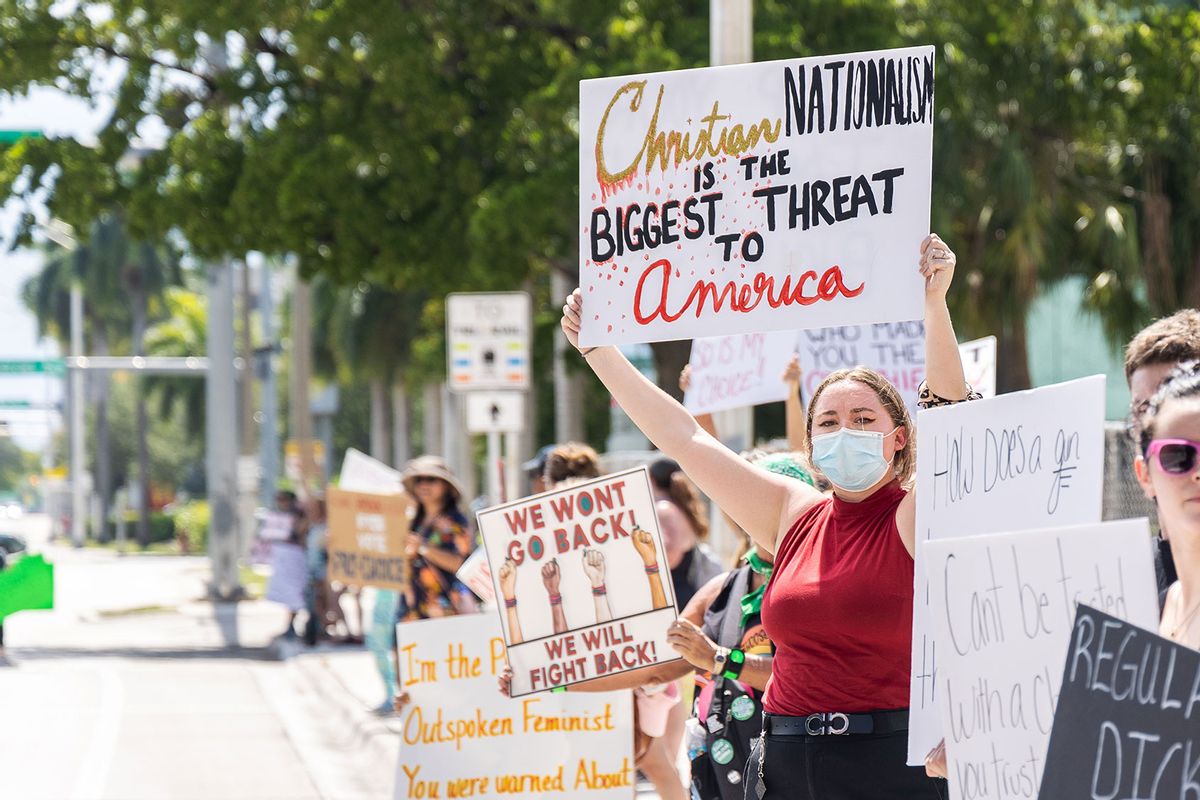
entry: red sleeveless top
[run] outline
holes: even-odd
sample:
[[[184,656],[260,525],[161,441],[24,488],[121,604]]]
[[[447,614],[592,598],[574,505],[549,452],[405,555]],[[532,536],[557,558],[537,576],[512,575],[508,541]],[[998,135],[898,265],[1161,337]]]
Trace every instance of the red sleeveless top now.
[[[863,713],[868,711],[907,708],[909,699],[914,562],[900,538],[895,520],[896,508],[907,493],[894,481],[859,503],[849,503],[834,497],[818,503],[797,519],[777,549],[774,568],[762,605],[762,621],[776,651],[764,700],[764,710],[774,714],[800,716],[821,712]]]

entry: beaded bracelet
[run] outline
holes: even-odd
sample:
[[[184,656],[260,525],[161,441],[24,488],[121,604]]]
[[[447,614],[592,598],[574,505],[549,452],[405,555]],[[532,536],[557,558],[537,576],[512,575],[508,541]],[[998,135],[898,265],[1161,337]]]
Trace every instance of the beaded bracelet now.
[[[562,600],[562,595],[557,593],[549,595],[549,601],[551,605],[557,605],[561,604]]]
[[[659,567],[657,563],[653,564],[645,567],[645,572],[649,575],[657,574],[659,571]]]
[[[601,584],[592,588],[592,592],[594,596],[598,596],[605,595],[607,590],[605,584]]]
[[[506,608],[515,608],[517,604],[516,597],[509,599],[506,598],[504,602]]]

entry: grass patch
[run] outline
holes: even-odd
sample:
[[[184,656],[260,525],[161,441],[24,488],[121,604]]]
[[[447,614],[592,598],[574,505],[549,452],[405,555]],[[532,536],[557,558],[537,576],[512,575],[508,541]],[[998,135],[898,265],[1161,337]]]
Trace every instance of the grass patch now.
[[[239,580],[246,592],[248,598],[254,600],[260,599],[265,595],[267,582],[267,576],[256,571],[253,567],[243,564],[239,564]]]
[[[170,607],[158,605],[150,605],[124,609],[102,610],[98,612],[99,616],[105,618],[117,618],[144,614],[168,612],[172,612],[176,610]]]

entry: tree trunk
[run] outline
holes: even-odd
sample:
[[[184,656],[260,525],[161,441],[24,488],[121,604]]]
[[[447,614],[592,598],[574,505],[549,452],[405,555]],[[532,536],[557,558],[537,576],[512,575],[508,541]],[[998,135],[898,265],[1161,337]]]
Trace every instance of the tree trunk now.
[[[658,386],[673,397],[682,403],[683,393],[679,386],[679,376],[683,369],[688,363],[690,356],[691,340],[678,340],[680,341],[656,342],[651,344],[657,377]]]
[[[557,442],[580,441],[584,440],[583,407],[580,376],[567,362],[575,356],[575,351],[560,330],[554,330],[553,363],[555,438]],[[551,297],[564,299],[575,287],[572,276],[559,269],[552,269],[551,274]]]
[[[108,407],[110,388],[110,377],[108,371],[98,370],[90,374],[91,380],[95,382],[93,387],[96,419],[96,455],[95,459],[96,493],[99,500],[102,531],[108,518],[113,490],[111,443]],[[107,330],[100,326],[96,334],[93,346],[97,357],[110,355],[107,334]]]
[[[1150,155],[1145,159],[1142,223],[1143,274],[1152,313],[1157,317],[1172,313],[1180,307],[1180,298],[1176,289],[1174,264],[1171,239],[1171,223],[1172,205],[1170,199],[1163,190],[1162,162],[1160,158]]]
[[[1025,320],[1023,316],[1020,320],[1011,321],[1001,329],[997,344],[997,394],[1030,389],[1032,384],[1029,370],[1028,349]]]
[[[412,457],[410,441],[410,399],[403,381],[399,379],[393,384],[391,396],[393,450],[394,464],[397,468],[402,468]]]
[[[443,416],[441,394],[441,384],[435,383],[428,383],[422,389],[423,418],[422,440],[424,453],[434,455],[445,455],[443,445]]]
[[[148,419],[144,379],[139,375],[136,379],[136,425],[138,480],[138,518],[136,536],[140,547],[145,548],[150,544],[150,492],[148,438]],[[139,291],[133,295],[133,356],[144,356],[144,338],[146,326],[147,302],[145,292]]]
[[[391,462],[390,453],[390,440],[387,417],[389,408],[387,387],[384,381],[373,378],[369,383],[370,411],[370,456],[386,464]]]

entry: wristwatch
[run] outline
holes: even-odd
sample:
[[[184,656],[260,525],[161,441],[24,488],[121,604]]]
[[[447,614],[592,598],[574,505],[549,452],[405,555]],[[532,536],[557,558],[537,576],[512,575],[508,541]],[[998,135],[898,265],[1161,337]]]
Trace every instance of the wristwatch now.
[[[712,675],[719,675],[724,671],[730,652],[729,648],[717,646],[714,656],[714,667],[712,671]]]

